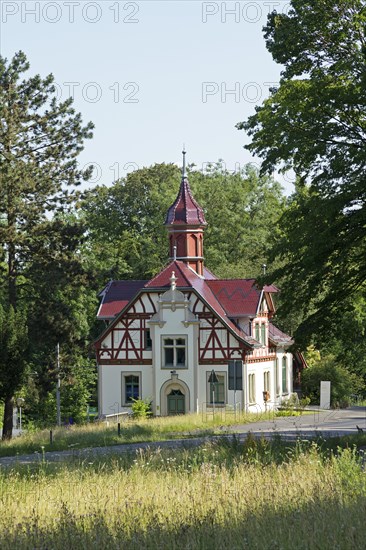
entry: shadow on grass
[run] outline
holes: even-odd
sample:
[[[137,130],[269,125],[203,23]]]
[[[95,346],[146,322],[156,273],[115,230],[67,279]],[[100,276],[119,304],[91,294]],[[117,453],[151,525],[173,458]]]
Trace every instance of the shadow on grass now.
[[[253,549],[267,550],[280,549],[303,549],[318,548],[324,550],[337,548],[348,549],[364,549],[366,530],[364,520],[366,512],[366,497],[357,497],[351,504],[321,499],[320,494],[317,500],[308,505],[299,506],[294,503],[288,504],[278,511],[268,507],[253,512],[255,508],[240,518],[235,510],[235,501],[228,508],[224,518],[211,509],[205,516],[198,510],[192,509],[187,520],[183,521],[179,516],[172,516],[168,522],[158,510],[148,509],[144,518],[144,526],[133,520],[133,514],[127,512],[124,502],[117,503],[113,520],[105,517],[102,513],[94,514],[75,515],[68,511],[65,505],[61,505],[58,517],[52,518],[52,527],[43,528],[35,515],[27,521],[20,521],[14,530],[0,530],[0,546],[3,550],[16,548],[20,550],[29,548],[52,549],[78,548],[98,549],[102,548],[130,550],[151,549],[196,549],[205,550],[228,549],[232,550]]]

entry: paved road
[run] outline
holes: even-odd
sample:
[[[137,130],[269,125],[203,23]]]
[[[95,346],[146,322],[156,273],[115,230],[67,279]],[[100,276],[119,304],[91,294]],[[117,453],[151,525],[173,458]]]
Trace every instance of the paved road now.
[[[317,408],[313,407],[308,409],[311,413],[296,417],[277,417],[272,420],[243,425],[232,426],[232,430],[242,434],[246,434],[250,431],[256,435],[262,435],[271,437],[275,434],[280,434],[286,437],[292,437],[301,436],[314,437],[321,435],[328,437],[354,434],[358,432],[357,426],[366,432],[366,407],[351,407],[347,409],[337,410],[321,411]]]
[[[312,437],[321,436],[328,437],[358,433],[357,426],[366,432],[366,407],[353,407],[345,410],[329,411],[323,411],[313,408],[310,414],[297,417],[278,417],[268,421],[261,421],[249,424],[232,426],[229,431],[238,434],[239,439],[244,440],[249,432],[257,436],[273,437],[276,433],[287,439],[294,439],[298,437]],[[185,448],[199,446],[216,437],[200,437],[192,439],[178,439],[166,441],[118,445],[103,447],[49,452],[45,453],[45,461],[50,462],[60,462],[77,459],[91,460],[96,457],[111,454],[118,454],[135,452],[139,449],[154,448]],[[34,454],[0,458],[0,468],[17,464],[27,465],[44,460],[42,454]],[[223,434],[227,434],[229,430],[225,428]]]

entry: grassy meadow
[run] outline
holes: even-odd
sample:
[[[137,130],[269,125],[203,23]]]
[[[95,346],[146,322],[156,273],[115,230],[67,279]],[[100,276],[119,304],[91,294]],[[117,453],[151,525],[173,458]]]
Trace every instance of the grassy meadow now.
[[[46,452],[51,450],[60,451],[72,448],[79,449],[91,447],[99,447],[129,443],[149,442],[181,438],[186,438],[209,435],[221,434],[234,424],[245,424],[262,420],[273,419],[274,415],[285,415],[287,411],[277,412],[237,414],[222,412],[218,411],[215,415],[209,414],[195,414],[134,420],[130,419],[121,420],[121,436],[118,436],[117,425],[114,421],[108,425],[104,422],[81,425],[75,425],[52,428],[54,442],[50,445],[50,430],[48,429],[24,432],[20,437],[16,437],[9,441],[0,441],[0,457]]]
[[[5,549],[142,549],[310,549],[363,549],[366,537],[366,474],[362,466],[362,458],[355,447],[337,448],[334,452],[323,442],[299,441],[291,446],[277,438],[271,442],[248,437],[243,444],[235,439],[230,443],[222,439],[199,448],[172,450],[150,449],[127,455],[58,464],[37,463],[32,466],[0,470],[0,499],[3,507],[0,516],[0,548]]]

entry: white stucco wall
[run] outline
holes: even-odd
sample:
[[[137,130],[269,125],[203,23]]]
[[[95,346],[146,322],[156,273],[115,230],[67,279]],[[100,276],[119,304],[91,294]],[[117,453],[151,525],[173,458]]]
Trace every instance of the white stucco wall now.
[[[153,404],[153,413],[158,416],[167,414],[167,396],[172,389],[180,389],[186,397],[185,412],[196,412],[210,406],[209,399],[208,375],[214,369],[217,374],[223,374],[225,378],[227,405],[234,406],[234,391],[228,389],[228,364],[199,364],[198,349],[199,325],[193,315],[187,323],[187,303],[172,304],[166,302],[159,304],[160,312],[152,317],[151,322],[147,321],[153,345],[151,351],[143,351],[144,359],[152,359],[152,365],[131,365],[127,364],[113,365],[104,365],[99,367],[99,414],[106,415],[131,409],[123,403],[122,386],[122,373],[134,374],[140,375],[141,398],[151,399]],[[292,391],[292,354],[278,348],[275,356],[274,349],[263,346],[254,351],[252,357],[257,361],[245,363],[243,371],[243,391],[236,391],[236,404],[240,403],[242,410],[257,411],[266,409],[263,398],[264,382],[264,372],[270,371],[270,400],[267,404],[267,409],[275,406]],[[164,369],[162,343],[163,337],[186,337],[186,368],[169,367]],[[228,334],[224,326],[220,324],[220,328],[216,333],[221,339],[225,348],[228,344],[233,348],[237,347],[236,339],[232,334]],[[285,353],[287,360],[287,386],[289,391],[284,396],[282,390],[282,359]],[[251,374],[255,374],[255,403],[249,403],[248,381]],[[277,362],[279,393],[276,387],[276,357]],[[111,339],[107,333],[105,340],[106,348],[110,345]],[[273,353],[273,358],[264,360],[269,353]],[[212,354],[206,353],[206,359],[211,360]],[[220,357],[218,352],[215,359]],[[231,358],[239,358],[239,355]],[[173,369],[176,373],[172,374]]]

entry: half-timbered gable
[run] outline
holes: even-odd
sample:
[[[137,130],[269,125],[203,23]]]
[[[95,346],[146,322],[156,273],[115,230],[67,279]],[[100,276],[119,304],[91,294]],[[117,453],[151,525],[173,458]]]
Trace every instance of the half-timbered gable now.
[[[147,323],[151,316],[156,313],[156,305],[158,297],[156,294],[147,293],[140,293],[118,314],[111,321],[107,328],[102,334],[95,344],[99,364],[103,364],[108,365],[124,363],[129,365],[136,364],[151,364],[151,347],[150,329]],[[101,314],[103,314],[103,308],[100,308]]]
[[[99,414],[106,415],[128,409],[136,397],[151,399],[154,414],[159,415],[206,411],[213,407],[240,407],[246,410],[274,407],[293,390],[293,356],[288,350],[293,343],[291,337],[280,331],[273,323],[275,308],[273,297],[279,290],[273,285],[259,286],[254,279],[219,279],[205,267],[203,255],[203,234],[206,223],[203,211],[192,195],[184,167],[178,197],[168,211],[165,224],[168,231],[170,263],[151,280],[125,281],[110,281],[100,294],[101,302],[97,317],[105,323],[105,328],[95,344],[99,371]],[[302,355],[296,361],[296,380],[304,365]]]

